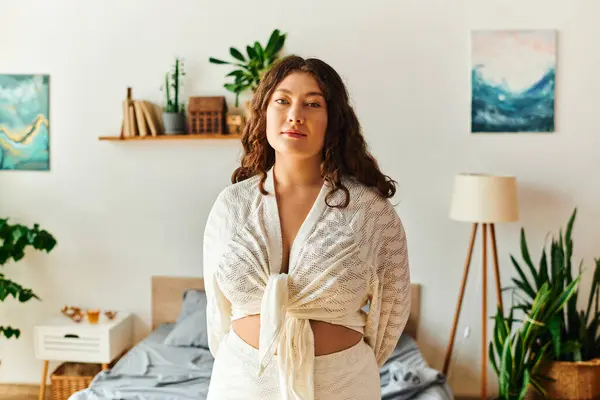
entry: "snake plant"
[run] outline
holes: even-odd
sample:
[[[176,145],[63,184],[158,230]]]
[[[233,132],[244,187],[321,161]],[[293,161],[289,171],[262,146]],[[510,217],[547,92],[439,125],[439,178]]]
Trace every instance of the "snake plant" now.
[[[600,259],[596,259],[590,292],[585,310],[577,311],[578,291],[571,296],[565,311],[554,316],[548,325],[548,329],[543,340],[552,342],[552,359],[558,361],[585,361],[600,357],[600,314],[599,310],[600,296]],[[520,244],[522,257],[531,274],[531,282],[526,275],[523,269],[513,256],[510,257],[519,277],[513,278],[518,298],[518,308],[526,312],[532,308],[532,299],[536,297],[536,292],[544,285],[548,285],[553,291],[559,291],[566,287],[573,281],[572,272],[573,243],[572,236],[573,226],[577,213],[576,207],[567,224],[564,238],[561,230],[557,238],[553,238],[548,249],[543,248],[538,268],[533,265],[528,248],[525,232],[522,228]],[[582,263],[579,263],[579,274],[582,274]]]
[[[233,47],[230,48],[230,54],[234,59],[234,61],[225,61],[216,58],[210,57],[209,62],[216,64],[229,64],[238,67],[225,76],[234,78],[234,82],[224,84],[224,87],[235,94],[235,106],[237,107],[239,103],[239,95],[246,90],[254,91],[257,87],[263,75],[272,65],[278,58],[279,53],[285,43],[286,35],[275,29],[270,36],[267,43],[264,47],[256,40],[254,44],[246,46],[247,57],[239,50]]]
[[[56,241],[54,237],[46,231],[40,229],[38,223],[31,227],[18,224],[10,224],[8,218],[0,219],[0,267],[4,267],[10,260],[19,261],[25,256],[25,251],[27,247],[32,247],[37,250],[49,252],[55,247]],[[33,293],[32,289],[26,288],[19,284],[9,279],[2,273],[0,273],[0,302],[3,302],[10,296],[22,303],[24,303],[34,298],[39,300],[39,297]],[[0,325],[0,336],[20,338],[20,330],[9,326],[4,326]]]
[[[540,340],[548,332],[550,323],[557,314],[558,316],[575,292],[581,276],[577,276],[570,284],[563,288],[552,287],[547,281],[540,287],[532,301],[530,309],[523,320],[520,328],[515,328],[514,307],[510,309],[509,315],[505,318],[499,307],[496,314],[493,338],[489,345],[488,351],[491,364],[498,377],[498,395],[501,400],[523,400],[531,387],[544,396],[546,395],[541,382],[544,378],[540,373],[540,368],[551,355],[550,348],[553,342]]]

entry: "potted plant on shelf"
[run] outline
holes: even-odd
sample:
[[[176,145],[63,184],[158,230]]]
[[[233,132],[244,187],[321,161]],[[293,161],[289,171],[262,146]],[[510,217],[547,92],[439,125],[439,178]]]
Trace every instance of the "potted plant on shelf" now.
[[[600,298],[600,259],[596,259],[590,291],[584,310],[577,310],[579,288],[569,300],[564,311],[557,314],[547,323],[547,328],[540,337],[539,341],[552,343],[549,362],[544,365],[544,373],[550,379],[543,381],[541,385],[547,393],[547,399],[594,399],[600,397],[600,312],[599,308]],[[517,296],[517,307],[526,312],[532,309],[532,300],[541,286],[548,285],[557,291],[569,285],[573,281],[572,272],[573,241],[572,232],[577,210],[575,208],[568,222],[564,238],[561,229],[558,238],[553,238],[548,249],[543,248],[538,268],[535,268],[531,259],[527,244],[525,232],[521,228],[521,249],[522,257],[531,275],[531,282],[527,277],[521,265],[511,255],[511,258],[519,277],[513,279]],[[582,274],[582,263],[579,263],[579,274]]]
[[[493,339],[490,343],[488,350],[490,362],[498,377],[498,398],[502,400],[523,400],[533,388],[543,396],[547,395],[542,386],[543,379],[542,368],[544,362],[550,355],[551,342],[539,340],[547,330],[549,321],[561,312],[569,300],[574,294],[580,278],[579,276],[566,287],[562,288],[552,287],[547,283],[541,286],[533,300],[531,308],[523,319],[520,329],[514,326],[516,320],[513,316],[516,308],[512,307],[506,319],[498,307],[495,319],[495,324],[493,332]]]
[[[183,76],[185,76],[183,60],[176,57],[172,70],[166,73],[164,86],[165,96],[165,105],[163,109],[163,121],[165,134],[180,134],[185,133],[185,106],[180,100],[180,93],[183,82]]]
[[[40,230],[38,224],[34,224],[32,228],[19,224],[10,224],[8,218],[0,219],[0,267],[4,267],[10,260],[19,261],[24,257],[26,248],[31,247],[37,250],[49,252],[56,246],[56,240],[51,234],[44,230]],[[4,273],[0,273],[0,302],[3,302],[10,296],[22,303],[24,303],[34,298],[39,300],[39,297],[33,293],[32,289],[25,288],[21,285],[7,278]],[[10,326],[4,326],[0,325],[0,336],[19,338],[20,334],[20,330]]]
[[[216,58],[210,57],[209,62],[216,64],[226,64],[238,67],[225,76],[233,78],[233,82],[224,84],[224,87],[235,94],[235,106],[238,107],[240,94],[248,90],[253,92],[257,87],[263,75],[273,64],[279,58],[279,53],[284,45],[286,38],[286,34],[282,34],[278,29],[275,29],[270,36],[267,43],[264,47],[256,40],[253,45],[246,45],[246,56],[236,48],[230,47],[230,55],[235,59],[232,61],[225,61]],[[250,102],[246,102],[246,110],[248,113],[248,107]]]

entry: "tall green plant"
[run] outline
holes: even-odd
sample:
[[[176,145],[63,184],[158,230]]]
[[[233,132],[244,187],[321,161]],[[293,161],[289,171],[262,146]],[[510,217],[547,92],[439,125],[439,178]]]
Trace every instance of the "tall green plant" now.
[[[8,218],[0,219],[0,267],[4,267],[11,260],[18,261],[23,258],[27,247],[32,247],[37,250],[49,252],[56,246],[56,240],[51,234],[44,230],[40,230],[39,225],[35,223],[32,228],[18,224],[10,224]],[[10,296],[22,303],[24,303],[34,298],[39,300],[39,297],[33,293],[32,289],[26,288],[15,282],[9,279],[2,273],[0,273],[0,302],[3,302]],[[0,325],[0,335],[9,338],[13,337],[18,338],[20,335],[20,330],[9,326],[4,326]]]
[[[226,77],[233,77],[233,82],[224,84],[224,87],[235,94],[235,106],[239,106],[239,95],[246,90],[254,91],[257,87],[264,74],[278,58],[279,53],[284,45],[286,38],[286,34],[282,34],[277,28],[272,33],[267,43],[264,47],[256,40],[253,45],[246,45],[246,56],[236,48],[230,46],[230,54],[235,60],[230,62],[211,57],[209,58],[209,62],[215,64],[229,64],[238,67],[226,75]]]
[[[488,350],[491,364],[498,377],[499,398],[503,400],[523,400],[531,386],[545,397],[545,393],[540,381],[545,378],[540,374],[540,367],[550,355],[549,348],[552,342],[540,340],[549,329],[549,322],[562,311],[565,306],[575,293],[580,277],[578,277],[560,291],[555,290],[547,283],[543,284],[537,292],[533,299],[530,310],[524,319],[520,328],[514,328],[514,307],[510,309],[509,315],[506,319],[499,308],[496,314],[493,340],[490,342]]]
[[[185,109],[184,104],[180,104],[180,92],[183,82],[183,78],[185,75],[183,60],[177,57],[176,58],[172,70],[166,73],[164,86],[165,92],[165,104],[164,111],[171,113],[183,113]],[[172,88],[173,92],[170,92]]]
[[[549,322],[548,329],[543,340],[550,340],[552,344],[552,356],[555,361],[584,361],[600,357],[600,336],[598,332],[600,325],[600,314],[599,310],[600,294],[600,260],[596,260],[592,282],[586,310],[577,311],[578,291],[571,297],[564,311],[558,314]],[[577,211],[576,207],[567,224],[564,237],[561,229],[557,238],[552,238],[550,245],[546,250],[546,244],[542,250],[538,268],[533,265],[527,243],[525,232],[522,227],[520,244],[522,258],[529,271],[531,280],[526,276],[525,271],[511,254],[511,259],[519,276],[513,279],[519,299],[517,308],[521,309],[526,312],[532,308],[532,300],[542,285],[547,284],[553,291],[560,291],[572,282],[572,266],[573,246],[572,233]],[[579,267],[579,274],[583,273],[581,261]],[[592,311],[592,304],[596,305]]]

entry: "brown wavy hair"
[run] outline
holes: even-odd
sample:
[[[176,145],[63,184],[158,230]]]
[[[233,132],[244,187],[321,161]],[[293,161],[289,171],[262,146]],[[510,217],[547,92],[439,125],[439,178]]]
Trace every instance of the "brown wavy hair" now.
[[[322,151],[321,174],[333,189],[327,196],[327,202],[339,189],[345,193],[345,201],[341,204],[333,206],[327,203],[331,207],[345,208],[349,204],[350,198],[349,192],[342,182],[342,177],[352,177],[369,187],[375,188],[380,195],[385,198],[393,197],[396,191],[396,182],[381,172],[377,162],[368,150],[357,116],[349,103],[349,94],[340,76],[330,65],[316,58],[306,59],[293,55],[279,60],[264,74],[255,92],[251,102],[251,115],[244,127],[242,136],[243,154],[240,167],[235,170],[232,176],[232,183],[237,183],[257,175],[261,175],[259,187],[262,194],[269,194],[264,188],[267,172],[275,164],[275,152],[268,142],[266,132],[266,110],[273,92],[279,84],[292,72],[303,72],[311,74],[317,82],[326,99],[328,118],[328,122]]]

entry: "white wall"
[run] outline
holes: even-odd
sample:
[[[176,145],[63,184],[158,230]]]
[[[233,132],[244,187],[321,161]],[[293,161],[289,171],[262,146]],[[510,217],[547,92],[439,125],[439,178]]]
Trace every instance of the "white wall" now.
[[[450,221],[447,217],[454,173],[465,171],[517,174],[522,221],[496,227],[504,282],[512,272],[507,253],[518,251],[518,229],[525,224],[537,258],[544,234],[565,224],[574,205],[581,209],[574,234],[577,257],[600,256],[600,181],[591,174],[600,166],[598,107],[600,54],[597,49],[599,3],[592,1],[492,1],[468,0],[283,2],[279,1],[191,1],[106,0],[101,2],[0,0],[1,73],[49,73],[51,77],[51,172],[0,172],[0,213],[26,223],[38,222],[57,236],[59,246],[49,256],[29,252],[26,262],[6,267],[5,274],[31,288],[44,300],[23,305],[10,301],[0,305],[0,321],[23,328],[21,340],[0,340],[0,382],[38,382],[42,364],[33,355],[32,328],[66,304],[123,309],[136,314],[136,338],[144,337],[150,325],[150,277],[155,274],[194,275],[201,274],[201,239],[207,212],[217,193],[227,184],[240,154],[239,142],[225,141],[114,143],[97,141],[98,136],[116,134],[120,125],[120,105],[128,85],[133,87],[134,97],[160,101],[159,85],[175,54],[186,58],[187,95],[229,95],[222,88],[228,68],[208,64],[208,56],[226,57],[230,45],[241,46],[257,39],[265,41],[274,27],[289,33],[285,52],[323,58],[339,71],[348,85],[368,141],[383,169],[400,183],[398,210],[407,229],[413,280],[424,284],[420,338],[424,353],[434,367],[441,368],[471,226]],[[469,135],[470,30],[474,28],[558,28],[559,48],[557,95],[557,133],[541,135]],[[480,287],[480,255],[476,250],[450,380],[457,394],[478,394]],[[470,338],[461,335],[467,325],[473,327]],[[490,286],[490,314],[495,309]]]

